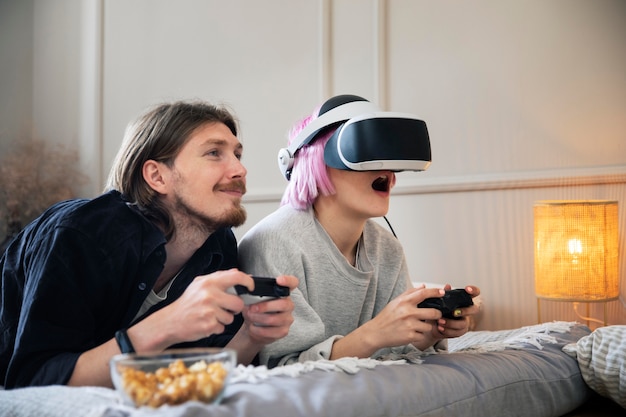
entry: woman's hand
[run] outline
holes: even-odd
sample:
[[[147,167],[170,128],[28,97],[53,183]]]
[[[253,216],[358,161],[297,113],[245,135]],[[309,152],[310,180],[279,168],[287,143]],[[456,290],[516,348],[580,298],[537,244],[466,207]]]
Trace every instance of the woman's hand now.
[[[438,340],[446,338],[452,338],[459,337],[468,332],[472,316],[480,312],[480,307],[477,303],[471,306],[457,309],[454,313],[455,317],[454,319],[442,318],[438,320],[433,328],[432,337]],[[474,298],[480,295],[480,289],[475,286],[466,286],[464,290]],[[451,286],[447,283],[444,288],[446,290],[450,290]]]
[[[441,318],[441,312],[433,308],[417,308],[418,304],[427,298],[442,297],[445,293],[444,289],[428,288],[420,287],[410,288],[390,302],[378,315],[349,334],[334,343],[331,355],[331,359],[349,356],[368,357],[381,348],[412,344],[421,349],[431,346],[437,341],[433,334],[433,329],[436,325],[437,320]]]

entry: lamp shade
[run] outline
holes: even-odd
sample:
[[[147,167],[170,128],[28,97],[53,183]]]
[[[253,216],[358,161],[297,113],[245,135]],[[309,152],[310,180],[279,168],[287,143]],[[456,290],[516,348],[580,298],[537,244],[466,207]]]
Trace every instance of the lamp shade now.
[[[581,301],[590,302],[617,299],[619,295],[618,241],[618,205],[616,201],[591,200],[551,200],[535,202],[534,209],[535,266],[535,291],[538,298],[565,301]]]

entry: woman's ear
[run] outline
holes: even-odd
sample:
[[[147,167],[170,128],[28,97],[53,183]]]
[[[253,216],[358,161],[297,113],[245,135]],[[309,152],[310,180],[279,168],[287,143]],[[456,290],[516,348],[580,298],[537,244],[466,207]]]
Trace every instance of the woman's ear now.
[[[161,194],[166,194],[167,188],[167,180],[166,182],[167,174],[167,169],[165,164],[157,162],[153,160],[148,160],[144,163],[142,171],[143,177],[146,182],[152,189]]]

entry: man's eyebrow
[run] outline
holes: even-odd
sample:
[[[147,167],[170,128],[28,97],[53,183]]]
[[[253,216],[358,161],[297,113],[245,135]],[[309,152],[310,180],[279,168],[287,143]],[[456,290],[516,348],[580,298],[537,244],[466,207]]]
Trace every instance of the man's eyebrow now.
[[[203,145],[208,146],[216,146],[214,145],[221,146],[228,146],[229,144],[228,140],[217,138],[207,138],[203,143]],[[238,142],[235,148],[239,150],[243,149],[243,144],[240,142]]]

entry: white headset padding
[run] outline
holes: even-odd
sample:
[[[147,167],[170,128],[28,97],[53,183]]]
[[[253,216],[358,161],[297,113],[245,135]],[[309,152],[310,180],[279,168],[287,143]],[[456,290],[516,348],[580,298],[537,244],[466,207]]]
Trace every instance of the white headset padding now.
[[[295,158],[290,152],[288,148],[281,148],[278,153],[278,165],[279,169],[283,175],[287,180],[291,179],[289,173],[293,165]]]
[[[365,101],[355,101],[346,103],[329,110],[308,124],[294,139],[288,148],[281,148],[278,153],[278,165],[282,174],[289,180],[290,175],[290,171],[293,166],[296,154],[298,150],[312,141],[318,132],[326,127],[348,120],[356,116],[380,112],[380,108],[371,102]]]

